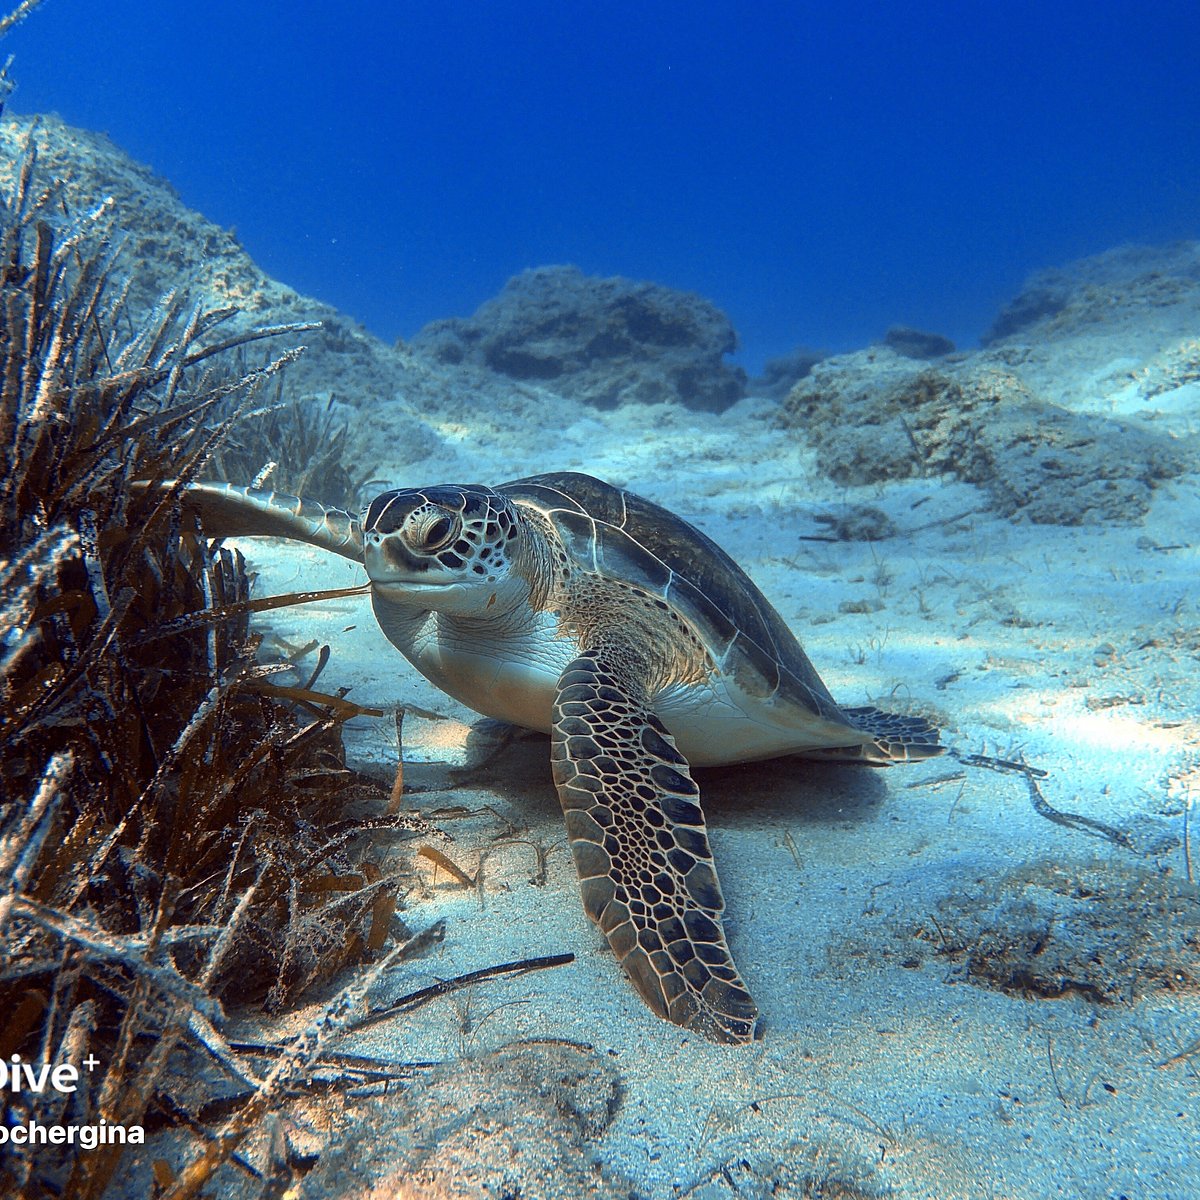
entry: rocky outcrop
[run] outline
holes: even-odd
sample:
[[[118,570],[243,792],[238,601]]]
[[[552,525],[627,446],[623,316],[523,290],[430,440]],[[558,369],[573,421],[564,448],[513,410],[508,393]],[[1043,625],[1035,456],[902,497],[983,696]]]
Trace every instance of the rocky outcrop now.
[[[1029,277],[1019,294],[1003,308],[981,342],[986,348],[1016,337],[1056,338],[1101,327],[1117,327],[1130,316],[1144,326],[1146,311],[1185,307],[1195,310],[1200,299],[1200,241],[1182,241],[1159,246],[1126,245],[1063,266],[1039,271]]]
[[[1156,488],[1165,481],[1196,470],[1200,455],[1195,419],[1200,401],[1200,242],[1181,242],[1159,247],[1126,246],[1037,274],[999,315],[981,351],[941,355],[950,343],[908,330],[893,330],[883,344],[822,362],[792,389],[783,403],[781,421],[818,450],[818,467],[840,484],[861,485],[917,476],[948,476],[983,488],[997,512],[1016,520],[1067,525],[1101,522],[1136,523],[1146,514]],[[936,365],[919,361],[937,353]]]
[[[107,201],[110,205],[114,244],[121,248],[114,272],[128,284],[127,305],[135,324],[173,290],[185,293],[187,305],[198,304],[207,309],[236,308],[225,328],[319,321],[322,328],[266,344],[275,352],[290,344],[304,343],[308,351],[288,372],[289,393],[331,395],[352,405],[393,396],[409,387],[411,372],[403,356],[329,305],[302,295],[262,272],[234,235],[187,207],[167,181],[131,158],[105,135],[73,128],[54,116],[28,117],[6,115],[0,126],[0,191],[10,191],[29,136],[35,144],[40,177],[61,179],[68,212],[60,215],[62,223]]]
[[[364,471],[375,466],[392,478],[446,449],[439,425],[444,413],[457,411],[466,388],[457,373],[384,342],[339,311],[270,277],[257,265],[234,235],[186,206],[170,183],[127,155],[105,135],[77,129],[52,116],[24,117],[6,111],[0,123],[0,196],[11,194],[30,139],[36,151],[39,177],[61,179],[66,211],[46,212],[48,221],[69,228],[75,215],[106,204],[115,256],[110,286],[125,288],[129,328],[138,327],[169,293],[179,293],[185,316],[195,305],[204,310],[232,309],[227,321],[212,332],[211,339],[245,328],[319,321],[318,329],[278,337],[250,346],[249,361],[257,363],[298,345],[306,350],[283,374],[283,399],[303,401],[311,407],[310,426],[318,427],[330,403],[339,423],[349,423],[350,435],[342,457]],[[238,431],[228,449],[248,438],[257,445],[272,431],[256,431],[248,425]],[[276,447],[268,456],[288,466],[289,446]],[[251,454],[251,477],[266,459]],[[123,330],[115,330],[110,343],[119,347]],[[308,462],[289,464],[302,472]]]
[[[891,326],[884,337],[884,344],[901,356],[917,360],[931,360],[953,354],[956,348],[954,342],[945,336],[905,326]]]
[[[423,328],[410,344],[412,349],[443,364],[470,364],[524,383],[542,384],[565,396],[605,409],[627,402],[653,403],[674,401],[697,410],[720,411],[740,399],[745,391],[745,373],[723,361],[736,347],[736,335],[727,317],[703,297],[651,283],[589,276],[572,266],[549,266],[527,271],[510,279],[500,294],[482,305],[471,318],[439,320]]]
[[[810,374],[815,366],[828,356],[824,353],[804,347],[798,347],[787,354],[767,359],[763,367],[761,375],[750,381],[749,389],[753,395],[782,400],[796,384]]]
[[[1036,523],[1074,525],[1099,521],[1134,523],[1146,513],[1154,486],[1187,468],[1182,445],[1132,421],[1074,412],[1036,397],[1014,372],[970,362],[955,370],[923,369],[878,363],[879,352],[866,352],[826,361],[790,393],[783,407],[782,423],[799,431],[817,449],[820,468],[839,484],[862,485],[917,476],[948,475],[983,488],[1002,515]]]

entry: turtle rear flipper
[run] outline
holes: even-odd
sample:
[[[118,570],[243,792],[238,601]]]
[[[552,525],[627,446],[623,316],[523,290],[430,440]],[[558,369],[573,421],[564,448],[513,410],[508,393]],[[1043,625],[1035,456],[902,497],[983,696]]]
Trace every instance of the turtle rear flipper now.
[[[842,708],[844,715],[853,726],[871,736],[873,741],[863,746],[824,749],[807,752],[805,756],[860,762],[883,766],[898,762],[916,761],[936,756],[944,752],[945,748],[939,741],[937,728],[924,718],[887,712],[870,706]]]
[[[646,704],[640,687],[617,665],[629,656],[589,650],[569,664],[560,679],[554,714],[552,763],[586,911],[601,928],[639,993],[658,1015],[718,1041],[741,1044],[756,1037],[757,1009],[731,958],[721,920],[724,904],[713,863],[697,787],[670,734]]]

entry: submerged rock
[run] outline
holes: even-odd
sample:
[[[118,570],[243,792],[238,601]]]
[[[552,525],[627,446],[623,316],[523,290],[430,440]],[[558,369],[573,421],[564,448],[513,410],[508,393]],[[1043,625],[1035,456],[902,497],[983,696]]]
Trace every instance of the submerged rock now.
[[[1003,308],[980,342],[988,348],[1021,334],[1046,339],[1116,326],[1129,317],[1142,318],[1150,312],[1183,305],[1194,308],[1200,296],[1200,241],[1181,241],[1157,246],[1125,245],[1058,267],[1037,271],[1028,278],[1019,294]]]
[[[113,277],[127,288],[126,308],[135,322],[147,321],[167,295],[180,294],[184,309],[230,310],[211,340],[252,328],[319,321],[319,328],[268,339],[247,352],[251,363],[299,346],[306,349],[284,374],[286,399],[312,398],[316,414],[332,401],[342,411],[371,406],[371,422],[353,423],[346,461],[393,466],[426,460],[442,438],[422,414],[439,411],[456,392],[456,383],[414,356],[382,342],[347,315],[270,277],[254,261],[231,230],[224,229],[185,205],[172,184],[135,160],[103,134],[75,128],[53,115],[23,116],[6,109],[0,124],[0,193],[12,190],[29,138],[35,147],[40,175],[60,181],[67,212],[44,214],[65,230],[72,228],[72,217],[106,203],[113,241],[122,248]],[[377,403],[402,398],[402,405],[388,403],[385,413]]]
[[[904,357],[917,360],[929,360],[955,353],[955,343],[945,336],[904,326],[892,326],[886,334],[883,343],[899,354]]]
[[[750,390],[754,395],[781,399],[801,380],[807,377],[816,365],[828,356],[824,353],[803,347],[798,347],[789,353],[766,360],[761,375],[750,382]]]
[[[746,374],[722,360],[736,348],[736,335],[726,315],[699,295],[622,277],[594,278],[571,266],[549,266],[526,271],[510,279],[500,294],[482,305],[471,318],[440,320],[425,326],[409,344],[412,349],[445,364],[471,364],[522,382],[543,383],[566,396],[606,409],[627,401],[654,403],[673,401],[701,411],[722,411],[745,395]]]
[[[943,473],[983,488],[1001,515],[1040,524],[1076,525],[1099,521],[1134,523],[1146,514],[1155,485],[1186,470],[1186,456],[1180,443],[1131,421],[1075,412],[1036,397],[1015,373],[994,366],[968,365],[959,370],[908,372],[877,368],[870,353],[823,363],[787,396],[781,421],[799,431],[819,452],[820,467],[836,482],[853,486]]]

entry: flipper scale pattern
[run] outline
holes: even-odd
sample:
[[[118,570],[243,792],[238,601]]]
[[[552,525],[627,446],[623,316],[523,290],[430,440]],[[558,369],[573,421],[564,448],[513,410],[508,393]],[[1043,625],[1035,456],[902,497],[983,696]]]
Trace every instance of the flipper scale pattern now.
[[[756,1037],[757,1009],[731,958],[722,923],[724,903],[713,862],[696,785],[668,730],[650,709],[630,672],[620,670],[619,658],[596,648],[580,655],[562,674],[555,711],[552,762],[586,911],[600,927],[639,992],[655,1012],[677,1024],[724,1042],[743,1043]]]

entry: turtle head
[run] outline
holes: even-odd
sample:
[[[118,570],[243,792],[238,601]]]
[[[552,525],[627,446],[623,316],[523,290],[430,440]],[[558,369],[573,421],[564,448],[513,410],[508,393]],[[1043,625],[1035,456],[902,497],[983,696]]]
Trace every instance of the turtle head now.
[[[521,554],[524,523],[510,500],[483,485],[442,485],[433,487],[385,491],[375,498],[363,513],[364,564],[375,592],[394,602],[464,616],[503,611],[528,596],[529,583],[514,567]]]

